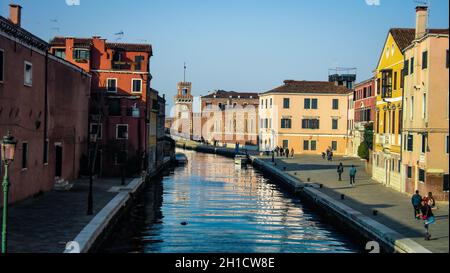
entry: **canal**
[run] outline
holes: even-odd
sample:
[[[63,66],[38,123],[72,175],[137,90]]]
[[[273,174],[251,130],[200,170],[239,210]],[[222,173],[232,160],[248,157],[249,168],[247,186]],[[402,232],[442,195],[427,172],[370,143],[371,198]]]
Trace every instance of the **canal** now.
[[[237,167],[232,159],[220,156],[186,151],[189,161],[187,165],[168,170],[163,177],[154,181],[147,186],[131,211],[106,240],[100,251],[104,253],[351,253],[360,251],[347,236],[335,229],[319,215],[305,207],[298,198],[289,194],[250,166],[245,168]]]

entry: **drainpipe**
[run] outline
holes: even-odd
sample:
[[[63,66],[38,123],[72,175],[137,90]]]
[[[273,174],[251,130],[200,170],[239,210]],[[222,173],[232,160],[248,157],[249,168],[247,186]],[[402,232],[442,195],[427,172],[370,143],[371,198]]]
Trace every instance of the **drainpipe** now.
[[[401,119],[402,129],[401,133],[399,130],[399,134],[401,134],[400,161],[401,168],[400,172],[402,181],[401,184],[402,188],[402,192],[406,192],[404,172],[403,163],[403,159],[404,139],[403,130],[404,132],[404,109],[405,101],[404,103],[405,98],[404,97],[405,93],[405,89],[404,72],[405,68],[403,64],[403,71],[402,75],[403,79],[402,78],[403,83],[402,92],[402,103],[401,107],[402,113]],[[406,59],[406,58],[405,54],[403,54],[403,59],[405,65]]]

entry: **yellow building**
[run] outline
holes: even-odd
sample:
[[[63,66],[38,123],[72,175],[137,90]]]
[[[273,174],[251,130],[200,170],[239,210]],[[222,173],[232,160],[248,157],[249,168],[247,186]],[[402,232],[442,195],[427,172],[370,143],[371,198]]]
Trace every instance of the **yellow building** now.
[[[348,96],[352,91],[343,86],[338,86],[331,82],[303,81],[286,80],[283,85],[260,95],[260,107],[259,111],[260,119],[260,151],[270,151],[277,147],[294,149],[295,154],[320,154],[331,147],[336,155],[344,155],[346,151],[348,123]]]
[[[375,73],[377,98],[374,139],[373,168],[373,178],[381,183],[400,191],[401,191],[401,169],[402,123],[402,102],[403,78],[404,57],[402,51],[414,41],[415,33],[415,29],[404,29],[396,28],[390,30],[384,45]]]

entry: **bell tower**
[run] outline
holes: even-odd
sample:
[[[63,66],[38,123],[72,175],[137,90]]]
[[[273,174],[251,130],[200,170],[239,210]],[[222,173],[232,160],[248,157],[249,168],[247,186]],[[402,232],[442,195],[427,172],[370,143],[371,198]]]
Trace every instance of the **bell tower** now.
[[[178,134],[181,134],[182,138],[192,139],[193,133],[193,105],[192,86],[192,82],[186,82],[185,78],[186,72],[186,64],[184,67],[184,81],[177,83],[177,94],[174,98],[175,109],[174,118],[174,124]]]

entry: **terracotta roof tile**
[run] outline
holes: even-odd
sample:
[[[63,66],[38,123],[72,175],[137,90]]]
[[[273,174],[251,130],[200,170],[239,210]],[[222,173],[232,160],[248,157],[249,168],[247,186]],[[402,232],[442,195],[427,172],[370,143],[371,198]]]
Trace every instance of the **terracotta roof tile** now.
[[[241,99],[250,99],[251,96],[253,100],[254,99],[259,99],[259,97],[258,93],[243,92],[227,91],[221,90],[219,90],[205,96],[202,96],[202,98],[229,98],[231,95],[233,99],[237,99],[240,96]]]
[[[262,94],[277,93],[285,93],[300,94],[304,93],[331,94],[347,94],[352,92],[352,91],[343,86],[336,86],[335,83],[322,81],[302,81],[286,80],[283,85],[267,92]]]
[[[145,44],[123,43],[110,43],[106,42],[106,47],[109,49],[117,50],[121,50],[133,52],[147,52],[151,53],[152,51],[152,46],[149,44]],[[74,42],[75,46],[80,47],[89,47],[93,45],[93,39],[91,38],[74,38]],[[69,37],[55,37],[49,42],[53,46],[64,46],[65,44],[65,40]]]

